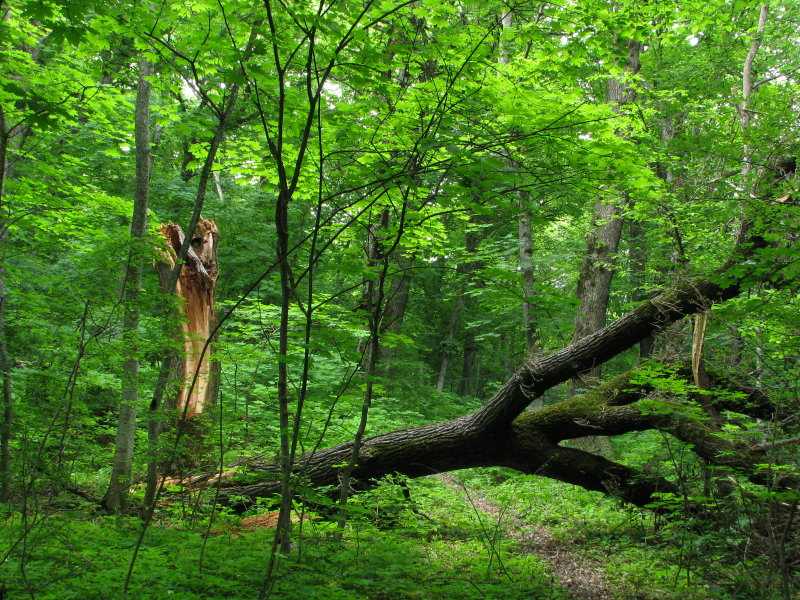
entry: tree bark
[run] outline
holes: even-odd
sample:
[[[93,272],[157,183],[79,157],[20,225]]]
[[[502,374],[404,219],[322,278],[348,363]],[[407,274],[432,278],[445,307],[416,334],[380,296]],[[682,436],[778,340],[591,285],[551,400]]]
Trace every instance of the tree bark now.
[[[586,239],[587,251],[579,275],[577,293],[579,304],[574,322],[573,342],[601,329],[604,325],[614,271],[615,255],[618,249],[623,221],[621,217],[622,208],[620,204],[601,197],[595,203],[592,222],[593,230]],[[574,394],[577,389],[591,386],[592,382],[599,378],[601,370],[599,363],[570,381],[570,395]]]
[[[0,104],[0,372],[2,376],[2,423],[0,427],[0,502],[8,502],[10,495],[11,467],[11,457],[10,446],[13,429],[14,410],[12,361],[9,353],[6,324],[6,316],[8,308],[8,301],[5,264],[6,250],[9,240],[9,231],[6,217],[12,214],[5,197],[5,189],[8,183],[14,179],[14,164],[17,158],[15,150],[22,148],[31,133],[31,129],[24,118],[13,124],[8,122]],[[19,49],[30,54],[34,61],[38,58],[39,49],[26,46]]]
[[[5,286],[5,271],[0,267],[0,367],[2,374],[2,425],[0,429],[0,503],[8,503],[10,496],[11,463],[10,446],[12,432],[13,410],[13,396],[11,376],[11,362],[7,346],[5,320],[7,300]],[[4,247],[7,240],[7,231],[4,227],[0,235],[0,246]],[[0,162],[0,168],[4,167],[4,163]],[[2,183],[0,183],[0,191],[2,188]]]
[[[753,483],[766,484],[774,480],[759,453],[761,449],[745,450],[715,435],[715,430],[704,423],[679,415],[642,410],[636,403],[651,391],[647,385],[631,383],[635,370],[618,376],[587,394],[532,412],[524,412],[508,423],[491,428],[480,427],[472,415],[442,423],[389,433],[364,440],[353,475],[362,486],[370,485],[371,481],[389,473],[397,473],[413,477],[466,468],[492,466],[509,467],[524,473],[545,476],[618,497],[637,506],[645,506],[656,500],[654,494],[665,492],[677,493],[676,487],[667,481],[582,450],[558,445],[561,441],[595,435],[616,435],[650,429],[659,429],[685,443],[703,460],[710,464],[745,471]],[[298,460],[298,470],[311,486],[335,485],[342,464],[353,451],[351,442],[306,456]],[[279,489],[274,480],[278,468],[270,464],[253,465],[247,481],[225,483],[222,496],[245,496],[245,506],[255,498],[275,494]],[[785,487],[796,487],[799,479],[790,473],[776,483]],[[261,481],[253,483],[253,477],[260,477]]]
[[[534,318],[533,305],[535,279],[534,275],[532,258],[531,211],[529,205],[529,194],[523,190],[520,194],[520,212],[518,225],[520,273],[522,277],[522,307],[523,323],[527,353],[535,353],[538,336],[537,325]]]
[[[411,286],[411,277],[408,272],[402,271],[394,276],[390,285],[390,290],[387,296],[381,320],[380,331],[382,339],[388,336],[400,334],[408,303]],[[391,377],[392,373],[391,361],[396,357],[396,341],[389,344],[383,342],[380,347],[379,361],[383,364],[386,377]],[[402,270],[404,259],[398,253],[394,254]]]
[[[457,394],[461,396],[477,395],[479,383],[473,373],[473,368],[478,350],[478,346],[475,337],[474,332],[469,329],[464,332],[462,373]]]
[[[639,303],[647,298],[647,249],[646,228],[643,222],[631,220],[629,224],[630,236],[630,277],[633,290],[631,294],[631,301]],[[650,358],[653,352],[654,337],[646,337],[639,344],[639,360],[645,360]]]
[[[157,449],[160,426],[157,415],[164,397],[168,392],[168,387],[173,383],[172,375],[181,370],[180,357],[171,350],[165,350],[161,358],[159,374],[149,407],[148,428],[148,445],[150,456],[148,467],[148,483],[146,498],[150,501],[156,497],[158,463],[154,455]],[[224,139],[226,129],[239,97],[239,84],[233,84],[225,101],[214,111],[217,119],[206,156],[199,174],[193,210],[187,230],[194,232],[202,219],[201,215],[209,182],[213,175],[213,169],[218,150]],[[169,261],[162,262],[159,271],[162,294],[169,295],[174,294],[185,261],[190,261],[191,240],[180,237],[185,242],[173,250],[175,254],[171,270],[165,268]],[[245,57],[250,56],[258,27],[254,27],[244,53]],[[208,97],[201,89],[202,104],[207,103]],[[188,181],[192,175],[184,170],[184,181]],[[167,310],[167,322],[170,317]]]
[[[468,396],[478,391],[478,387],[471,384],[475,378],[473,374],[473,366],[478,350],[474,332],[469,326],[464,329],[462,373],[457,393],[462,396]],[[463,271],[466,275],[465,291],[463,295],[464,302],[460,312],[469,312],[474,304],[474,298],[465,292],[470,286],[483,286],[482,281],[473,277],[474,273],[482,268],[482,260],[470,260],[463,265]],[[476,233],[467,231],[465,238],[465,249],[468,254],[475,254],[482,241]]]
[[[216,327],[215,291],[218,274],[217,255],[219,236],[216,224],[212,219],[198,222],[197,230],[192,237],[186,263],[182,266],[176,288],[176,293],[180,298],[181,325],[182,365],[178,370],[182,384],[176,396],[166,404],[180,413],[182,420],[194,418],[204,413],[216,400],[218,382],[214,371],[216,363],[210,359],[210,349],[209,344],[213,342],[212,335]],[[162,261],[157,265],[162,284],[175,265],[177,253],[184,241],[184,234],[179,226],[171,223],[159,227],[167,241]]]
[[[9,502],[11,473],[10,462],[10,443],[12,432],[13,410],[13,399],[11,361],[8,351],[5,320],[7,301],[5,281],[5,250],[8,240],[8,231],[4,212],[0,212],[0,247],[2,251],[0,263],[0,371],[2,375],[2,425],[0,429],[0,502],[5,503]],[[11,174],[11,169],[9,161],[9,145],[11,133],[7,127],[5,116],[0,105],[0,211],[4,210],[4,187]]]
[[[592,220],[592,231],[586,239],[587,250],[578,279],[577,296],[579,304],[574,322],[573,341],[577,341],[583,337],[601,329],[604,325],[614,270],[615,258],[619,243],[623,224],[622,212],[625,199],[605,197],[601,195],[595,203]],[[617,109],[631,101],[631,93],[624,78],[610,78],[606,86],[606,101]],[[592,366],[588,371],[571,379],[568,394],[572,395],[580,388],[599,378],[601,369],[600,364]],[[634,76],[640,69],[639,53],[641,48],[641,43],[631,41],[627,43],[628,57],[625,73]],[[619,131],[618,135],[623,136],[624,132]]]
[[[442,346],[442,354],[437,382],[437,391],[444,391],[450,361],[455,349],[455,339],[461,314],[468,305],[469,297],[467,293],[468,288],[475,283],[473,273],[480,268],[480,261],[470,260],[458,265],[456,269],[456,277],[464,277],[459,295],[456,299],[448,326],[447,336]],[[462,376],[459,382],[458,393],[463,396],[469,394],[469,380],[476,349],[471,332],[466,331],[463,348],[464,356],[462,371]],[[468,231],[466,235],[465,244],[467,253],[475,253],[480,242],[476,234]]]
[[[377,282],[370,286],[370,304],[373,308],[369,324],[370,335],[365,363],[363,369],[363,375],[365,379],[365,388],[362,404],[359,425],[351,444],[351,451],[347,464],[341,471],[339,476],[340,486],[339,504],[340,512],[338,523],[340,530],[344,528],[347,518],[346,507],[350,493],[352,475],[360,459],[360,451],[367,425],[374,392],[374,375],[379,356],[386,308],[389,303],[384,301],[390,258],[395,254],[404,234],[406,217],[409,206],[409,194],[405,193],[397,225],[397,229],[393,239],[388,244],[380,239],[375,239],[374,257],[368,257],[371,261],[379,259],[383,262],[375,265],[381,267]]]
[[[522,412],[532,400],[579,372],[606,361],[685,316],[708,309],[711,305],[740,294],[740,283],[748,274],[728,275],[723,286],[721,274],[712,278],[681,281],[611,324],[552,355],[531,359],[478,411],[453,420],[390,433],[363,440],[352,476],[363,482],[394,472],[414,477],[463,468],[485,466],[504,466],[569,482],[591,489],[613,494],[637,505],[649,504],[656,492],[673,490],[666,481],[644,477],[632,469],[580,450],[558,446],[559,441],[592,435],[611,435],[657,427],[692,445],[692,450],[712,463],[745,466],[762,478],[748,456],[718,437],[705,424],[669,414],[647,414],[633,405],[646,390],[631,385],[628,373],[585,395],[533,412]],[[348,461],[353,451],[352,443],[309,454],[297,459],[296,472],[312,485],[335,485],[342,464]],[[246,481],[226,483],[222,491],[225,496],[240,495],[251,499],[276,493],[275,475],[278,469],[272,464],[254,464]],[[738,253],[725,270],[743,265],[755,248],[751,247],[747,254]]]
[[[531,224],[530,195],[526,190],[520,190],[518,194],[520,211],[518,219],[519,267],[522,278],[522,308],[523,326],[525,334],[526,350],[529,354],[534,352],[537,339],[537,327],[533,317],[533,301],[535,280],[532,264],[532,247]],[[501,24],[504,32],[511,28],[514,17],[514,10],[503,8],[501,14]],[[507,48],[501,33],[498,63],[507,65],[509,58]],[[510,166],[515,169],[519,169],[519,164],[513,160],[509,160]]]
[[[152,65],[143,57],[139,63],[139,75],[135,114],[136,176],[133,214],[130,233],[133,246],[129,255],[122,300],[124,308],[122,331],[124,345],[128,350],[128,357],[123,364],[121,397],[114,455],[109,486],[104,502],[109,513],[114,514],[125,508],[131,474],[138,405],[139,338],[140,311],[138,300],[141,292],[144,257],[143,241],[146,234],[151,159],[150,154],[150,103],[151,85],[147,78],[152,73]]]
[[[438,374],[436,389],[440,392],[444,391],[450,359],[455,342],[455,337],[461,312],[465,303],[465,291],[463,288],[457,297],[452,311],[450,319],[446,338],[441,342],[442,352],[439,375]]]

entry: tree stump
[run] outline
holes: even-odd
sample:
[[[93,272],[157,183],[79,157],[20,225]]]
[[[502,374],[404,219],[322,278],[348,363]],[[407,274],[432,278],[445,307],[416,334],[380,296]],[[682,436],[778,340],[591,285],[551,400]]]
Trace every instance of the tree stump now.
[[[177,370],[181,385],[174,396],[167,400],[166,407],[177,410],[182,421],[192,419],[202,414],[215,403],[218,389],[218,363],[212,359],[210,343],[214,341],[212,335],[216,326],[215,289],[218,275],[217,260],[217,250],[219,234],[214,220],[201,220],[192,238],[185,261],[181,268],[175,292],[180,298],[182,366]],[[180,227],[171,222],[158,228],[166,238],[165,248],[157,265],[160,281],[164,284],[175,264],[179,250],[184,240],[184,235]]]

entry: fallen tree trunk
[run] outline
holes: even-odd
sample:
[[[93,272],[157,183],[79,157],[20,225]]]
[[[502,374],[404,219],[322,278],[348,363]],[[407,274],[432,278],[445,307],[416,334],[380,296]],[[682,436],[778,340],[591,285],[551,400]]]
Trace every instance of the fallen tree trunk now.
[[[615,435],[658,428],[685,443],[706,463],[747,473],[752,482],[762,484],[771,483],[774,472],[760,468],[760,448],[750,449],[738,446],[718,436],[717,431],[682,415],[680,410],[674,413],[652,412],[638,403],[652,392],[650,386],[631,383],[636,371],[618,376],[587,394],[537,411],[522,413],[507,426],[491,432],[478,433],[470,429],[467,417],[441,423],[374,436],[364,442],[355,474],[361,484],[369,485],[372,480],[393,472],[413,477],[473,467],[500,466],[512,468],[524,473],[545,476],[611,495],[638,506],[651,504],[659,493],[678,493],[675,485],[660,477],[644,473],[588,452],[559,445],[563,441],[593,435]],[[271,463],[252,464],[246,481],[226,481],[220,491],[232,504],[245,507],[255,498],[273,495],[278,492],[278,467]],[[336,486],[341,465],[352,450],[352,444],[345,444],[304,456],[296,470],[305,484],[312,487]],[[800,481],[795,475],[786,475],[776,483],[782,487],[797,487]]]
[[[558,445],[561,441],[592,435],[612,435],[657,428],[691,445],[694,452],[710,463],[748,469],[756,480],[762,479],[746,449],[735,447],[701,424],[676,414],[650,414],[636,405],[648,389],[630,385],[630,374],[618,377],[582,396],[533,412],[523,412],[529,403],[550,388],[595,365],[600,364],[687,315],[708,309],[713,304],[736,296],[747,275],[741,267],[756,248],[753,244],[726,267],[739,265],[737,278],[717,276],[680,282],[608,326],[549,356],[530,359],[485,405],[473,413],[449,421],[391,432],[364,440],[353,477],[363,483],[393,473],[414,477],[472,467],[493,466],[511,467],[525,473],[542,475],[614,495],[641,507],[652,502],[658,492],[675,492],[674,486],[661,478],[650,476],[597,455]],[[304,455],[297,462],[296,475],[311,486],[336,486],[342,463],[346,463],[353,449],[350,443]],[[251,464],[247,478],[223,482],[220,495],[232,504],[247,505],[255,498],[273,495],[277,492],[278,467],[271,463]]]

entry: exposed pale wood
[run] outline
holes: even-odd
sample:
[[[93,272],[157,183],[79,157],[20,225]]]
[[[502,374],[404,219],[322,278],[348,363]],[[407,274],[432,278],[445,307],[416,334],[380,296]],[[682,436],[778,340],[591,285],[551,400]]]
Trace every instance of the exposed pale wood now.
[[[217,385],[210,349],[207,344],[216,325],[215,300],[215,291],[218,274],[217,261],[217,249],[219,234],[214,220],[201,220],[192,239],[186,260],[181,269],[175,291],[181,299],[180,309],[182,314],[181,324],[183,353],[183,384],[172,406],[188,419],[203,413],[215,401]],[[158,265],[159,273],[163,279],[175,265],[177,255],[185,236],[178,225],[169,223],[160,227],[166,242],[162,258]]]

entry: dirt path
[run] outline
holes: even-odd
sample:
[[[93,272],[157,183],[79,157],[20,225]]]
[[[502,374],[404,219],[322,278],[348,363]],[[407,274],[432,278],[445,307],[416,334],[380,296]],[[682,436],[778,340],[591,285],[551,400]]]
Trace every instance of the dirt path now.
[[[504,513],[495,505],[475,491],[467,488],[450,474],[442,474],[437,476],[444,482],[469,497],[470,502],[481,512],[500,520],[507,536],[519,542],[521,552],[536,556],[549,565],[555,578],[561,586],[568,590],[572,598],[590,600],[613,600],[613,595],[606,583],[602,566],[598,562],[583,556],[573,543],[554,539],[546,527],[529,525],[513,514]]]

